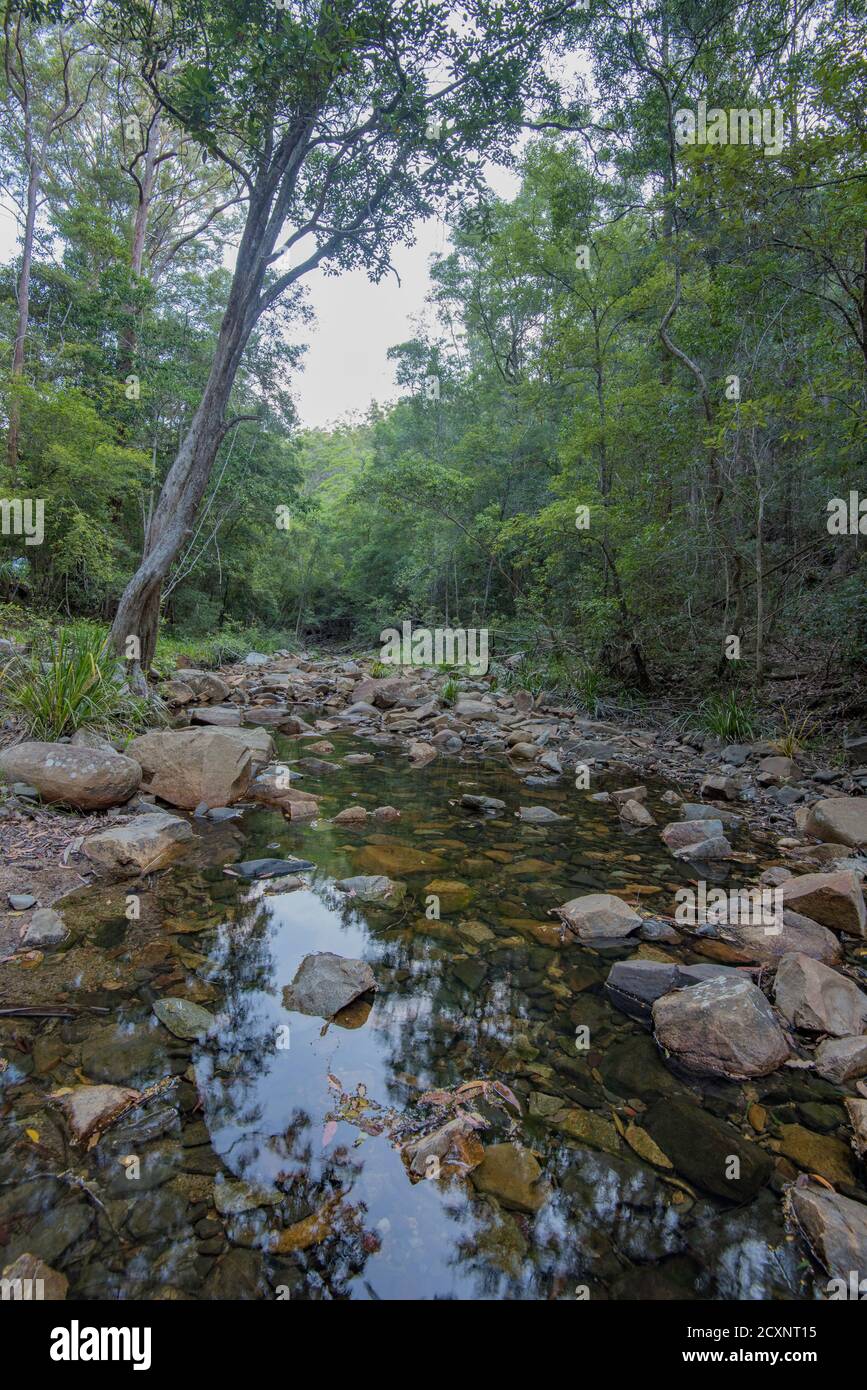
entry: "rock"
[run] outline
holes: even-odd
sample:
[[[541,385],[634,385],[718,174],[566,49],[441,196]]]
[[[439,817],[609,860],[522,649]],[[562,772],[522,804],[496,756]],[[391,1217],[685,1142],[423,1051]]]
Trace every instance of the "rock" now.
[[[662,997],[655,1002],[652,1011],[655,1036],[659,1045],[692,1071],[739,1080],[767,1075],[782,1065],[790,1055],[788,1043],[764,994],[746,977],[733,978],[729,976],[714,979]]]
[[[723,832],[722,822],[718,819],[693,819],[672,822],[663,827],[661,835],[667,847],[673,851],[685,850],[699,844],[703,841],[720,836]]]
[[[499,718],[498,711],[492,706],[468,697],[460,697],[456,702],[453,709],[453,714],[457,719],[472,722],[483,720],[498,722]]]
[[[800,770],[795,762],[791,758],[780,756],[771,756],[762,759],[759,764],[759,772],[769,779],[780,781],[794,781],[800,776]]]
[[[643,1126],[680,1174],[701,1189],[733,1203],[747,1202],[769,1180],[773,1166],[770,1156],[757,1145],[745,1139],[729,1125],[681,1096],[668,1096],[657,1101],[643,1118]]]
[[[158,1081],[171,1069],[165,1046],[164,1036],[158,1028],[111,1024],[90,1033],[81,1046],[81,1065],[83,1073],[90,1079],[117,1084],[128,1082],[144,1087]]]
[[[561,1132],[585,1144],[611,1154],[618,1154],[621,1148],[616,1127],[597,1112],[581,1107],[569,1107],[560,1109],[549,1122]]]
[[[336,884],[337,888],[366,903],[384,903],[391,907],[398,907],[406,894],[406,886],[402,883],[394,881],[384,875],[359,875],[340,880]]]
[[[420,873],[444,867],[443,859],[435,853],[417,850],[413,847],[395,842],[384,844],[368,844],[356,854],[357,867],[376,875],[385,875],[409,873]]]
[[[27,949],[46,949],[60,945],[66,938],[68,933],[63,920],[59,913],[49,907],[35,911],[28,924],[21,946]]]
[[[430,1134],[407,1142],[401,1148],[401,1155],[415,1181],[433,1174],[436,1179],[469,1173],[484,1161],[485,1151],[468,1116],[460,1114]]]
[[[819,1076],[835,1084],[843,1085],[867,1075],[867,1035],[839,1038],[828,1038],[817,1047],[815,1054],[816,1069]]]
[[[365,808],[359,805],[354,805],[346,808],[333,817],[333,823],[342,825],[344,824],[357,825],[366,823],[368,817],[368,813]]]
[[[560,815],[545,807],[539,806],[522,807],[515,814],[520,820],[532,824],[546,824],[565,820],[569,817]]]
[[[466,884],[456,880],[446,879],[434,879],[426,885],[423,891],[426,896],[433,894],[438,898],[441,911],[448,914],[463,910],[469,905],[473,895],[473,889]]]
[[[213,1195],[214,1205],[219,1213],[225,1216],[234,1216],[259,1208],[279,1205],[282,1199],[281,1193],[276,1188],[266,1188],[251,1184],[243,1180],[237,1181],[226,1180],[214,1184]]]
[[[605,985],[605,993],[618,1008],[634,1018],[649,1018],[652,1004],[659,998],[677,988],[677,963],[633,959],[625,961],[617,961],[610,970]]]
[[[172,679],[163,683],[160,690],[161,698],[171,707],[175,707],[187,705],[195,699],[196,695],[191,685],[179,679]]]
[[[749,745],[744,745],[735,744],[726,746],[720,753],[721,761],[735,767],[740,767],[747,761],[752,751]]]
[[[0,774],[6,781],[26,781],[37,789],[42,800],[47,803],[61,802],[80,810],[103,809],[129,800],[141,783],[142,769],[135,755],[125,756],[112,751],[55,743],[34,741],[22,743],[0,751]]]
[[[165,997],[156,1001],[153,1006],[153,1012],[161,1023],[175,1036],[186,1040],[201,1039],[212,1029],[216,1021],[214,1015],[196,1003],[180,997]]]
[[[192,707],[189,711],[190,718],[193,723],[209,725],[237,727],[241,726],[241,711],[237,705],[217,705],[211,706]]]
[[[736,831],[743,823],[743,816],[727,809],[716,806],[710,806],[706,803],[693,803],[682,801],[679,807],[681,821],[713,819],[720,822],[724,830]],[[712,810],[712,816],[708,816]]]
[[[1,1276],[4,1289],[12,1287],[8,1296],[4,1291],[4,1298],[9,1297],[16,1300],[25,1299],[44,1301],[64,1301],[68,1290],[68,1280],[64,1275],[55,1270],[31,1253],[27,1252],[18,1257],[14,1262],[4,1267]]]
[[[471,794],[462,794],[459,805],[464,808],[480,814],[491,815],[496,815],[506,810],[506,802],[499,799],[483,795]]]
[[[612,799],[620,806],[630,801],[643,803],[647,798],[647,788],[643,785],[638,785],[628,788],[615,790],[610,793]]]
[[[108,1085],[75,1086],[60,1099],[59,1103],[68,1121],[73,1140],[78,1143],[84,1143],[94,1131],[102,1129],[110,1118],[125,1107],[127,1103],[139,1099],[140,1092],[124,1086]]]
[[[409,757],[411,766],[416,769],[422,768],[437,758],[437,750],[430,743],[412,742],[409,747]]]
[[[314,775],[327,775],[340,770],[339,764],[316,758],[303,757],[297,760],[296,766],[304,773]]]
[[[393,822],[401,818],[401,813],[394,806],[386,805],[373,809],[372,816],[378,821],[385,823]]]
[[[826,1187],[800,1180],[787,1193],[787,1209],[789,1215],[828,1274],[849,1286],[851,1271],[857,1271],[859,1281],[867,1267],[867,1205],[830,1191]]]
[[[318,814],[318,799],[308,792],[292,786],[292,779],[302,776],[283,765],[277,764],[264,768],[250,783],[248,793],[256,802],[277,807],[294,819],[311,818]]]
[[[207,703],[222,703],[229,699],[231,693],[230,688],[223,679],[212,672],[191,668],[185,668],[182,679],[182,683],[193,691],[196,697]]]
[[[520,1211],[532,1215],[543,1206],[549,1194],[548,1185],[542,1180],[542,1171],[536,1159],[528,1150],[513,1143],[500,1143],[486,1147],[483,1162],[473,1171],[471,1179],[477,1191],[494,1197],[507,1209]]]
[[[193,811],[202,801],[209,806],[227,806],[244,796],[250,783],[252,762],[249,748],[240,746],[231,735],[245,731],[204,728],[165,732],[151,732],[133,740],[129,748],[149,779],[148,790],[173,805]]]
[[[331,1018],[360,996],[378,988],[373,972],[366,962],[346,958],[327,951],[305,955],[291,984],[283,989],[283,1004],[286,1009],[324,1018]]]
[[[838,938],[826,928],[795,912],[784,911],[779,925],[748,922],[721,922],[714,925],[714,938],[732,945],[741,953],[744,960],[768,964],[777,963],[785,954],[802,953],[829,965],[837,964],[843,956]]]
[[[365,766],[375,763],[375,759],[373,755],[361,753],[352,753],[346,755],[343,759],[343,764],[348,767]]]
[[[835,931],[867,938],[867,911],[862,890],[857,874],[852,869],[834,872],[799,875],[788,879],[782,886],[783,900],[786,906]]]
[[[10,907],[15,911],[25,911],[36,905],[37,899],[29,894],[9,894],[7,900]]]
[[[654,817],[638,800],[628,800],[621,804],[619,810],[620,818],[627,823],[643,827],[655,825]]]
[[[809,809],[805,826],[807,833],[821,840],[844,844],[856,848],[867,846],[867,796],[826,798],[815,803]]]
[[[248,666],[259,667],[267,665],[271,658],[267,654],[251,651],[244,659],[244,664]]]
[[[777,1007],[794,1027],[807,1031],[828,1033],[839,1038],[862,1034],[867,1026],[867,997],[856,985],[834,970],[803,954],[783,956],[777,971],[774,988]]]
[[[315,865],[310,861],[294,858],[289,859],[263,858],[249,861],[242,861],[232,865],[231,868],[243,877],[256,880],[278,877],[287,874],[295,874],[307,870],[314,869]]]
[[[834,1136],[819,1134],[799,1124],[784,1124],[779,1127],[779,1151],[806,1172],[816,1174],[836,1186],[851,1186],[856,1180],[851,1161],[851,1152],[848,1145]]]
[[[642,919],[630,906],[614,895],[602,893],[595,893],[581,896],[571,900],[553,911],[580,940],[609,939],[628,936],[640,928]]]
[[[700,789],[700,796],[705,797],[720,797],[726,800],[737,800],[740,795],[740,789],[737,783],[728,777],[715,775],[708,775],[703,779]]]
[[[863,1159],[867,1153],[867,1099],[861,1099],[847,1098],[844,1103],[853,1133],[851,1141],[852,1147],[859,1158]]]
[[[140,815],[125,825],[116,826],[86,838],[82,845],[83,852],[93,863],[105,870],[118,875],[152,872],[166,866],[185,852],[185,847],[193,838],[192,827],[182,818],[163,812],[154,812]]]

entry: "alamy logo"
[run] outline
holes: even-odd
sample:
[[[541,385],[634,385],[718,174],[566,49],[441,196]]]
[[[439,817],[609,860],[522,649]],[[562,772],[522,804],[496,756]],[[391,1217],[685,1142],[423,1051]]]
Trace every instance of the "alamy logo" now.
[[[44,538],[44,516],[45,504],[44,499],[11,499],[1,498],[0,503],[0,530],[4,536],[12,535],[24,536],[26,545],[41,545]]]
[[[384,629],[380,634],[381,649],[380,660],[391,665],[437,665],[448,664],[468,668],[473,675],[484,675],[488,669],[488,629],[417,628],[413,630],[412,622],[404,621],[401,632],[394,628]]]
[[[40,1301],[44,1299],[44,1280],[28,1278],[9,1278],[5,1277],[0,1280],[0,1301]]]
[[[840,1300],[867,1301],[867,1278],[861,1279],[858,1271],[849,1270],[848,1282],[841,1277],[833,1278],[828,1281],[826,1288],[828,1299],[836,1301]]]
[[[131,1361],[135,1371],[149,1369],[151,1364],[151,1329],[136,1327],[81,1327],[78,1320],[72,1320],[70,1327],[55,1327],[51,1333],[50,1359],[57,1361]]]
[[[827,504],[827,529],[830,534],[837,535],[849,534],[854,535],[867,535],[867,497],[861,498],[857,491],[851,490],[847,499],[841,498],[832,498]]]
[[[677,145],[726,145],[745,144],[762,145],[765,157],[782,153],[785,138],[783,110],[777,106],[762,109],[756,108],[707,109],[707,101],[698,101],[697,110],[679,108],[674,117],[674,134]]]
[[[712,888],[709,892],[706,881],[699,881],[696,888],[681,888],[675,895],[676,906],[675,921],[678,925],[689,926],[726,924],[764,927],[766,935],[776,935],[782,931],[784,906],[782,889],[778,887],[729,890]]]

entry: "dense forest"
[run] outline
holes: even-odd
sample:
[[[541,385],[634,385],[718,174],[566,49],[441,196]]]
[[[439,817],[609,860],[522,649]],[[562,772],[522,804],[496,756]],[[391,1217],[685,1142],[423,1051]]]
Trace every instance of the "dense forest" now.
[[[458,57],[475,70],[472,100],[418,112],[416,142],[430,162],[348,246],[319,240],[315,256],[332,271],[363,264],[375,280],[387,273],[390,246],[413,235],[413,218],[437,212],[450,229],[446,252],[432,264],[429,308],[415,338],[392,347],[401,397],[326,431],[301,429],[292,403],[314,331],[301,272],[272,278],[240,348],[225,412],[211,432],[214,457],[186,514],[155,601],[167,631],[202,638],[254,630],[259,645],[334,638],[368,648],[383,628],[404,621],[486,626],[500,654],[532,644],[577,689],[659,692],[678,674],[716,682],[760,682],[770,672],[852,670],[865,660],[863,471],[867,312],[864,6],[843,0],[640,0],[627,6],[595,0],[538,11],[537,31],[512,5],[493,7],[523,57],[480,74],[472,41]],[[255,203],[249,176],[275,62],[312,71],[300,38],[315,7],[234,2],[211,10],[209,57],[184,5],[160,29],[153,6],[7,7],[4,23],[3,195],[20,235],[0,281],[4,498],[44,498],[44,543],[24,545],[5,516],[0,546],[0,599],[107,624],[149,545],[171,468],[212,382]],[[381,5],[333,6],[334,31],[317,58],[360,79]],[[351,210],[363,190],[358,166],[341,167],[292,236]],[[700,110],[763,117],[741,140],[707,121],[707,142],[685,139],[679,112]],[[521,186],[511,201],[490,195],[483,160],[513,165]],[[433,59],[435,25],[412,11],[406,23],[421,66]],[[494,19],[483,4],[472,8],[479,30]],[[314,199],[319,170],[294,197]]]

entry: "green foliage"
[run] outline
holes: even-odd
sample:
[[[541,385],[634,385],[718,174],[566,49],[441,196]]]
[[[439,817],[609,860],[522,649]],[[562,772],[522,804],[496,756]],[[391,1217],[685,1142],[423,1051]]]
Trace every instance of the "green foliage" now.
[[[750,741],[756,738],[758,729],[758,716],[753,699],[741,691],[732,689],[724,694],[715,693],[705,698],[698,707],[695,718],[698,727],[728,742]]]
[[[132,732],[154,722],[154,712],[147,702],[130,694],[115,654],[107,645],[105,632],[92,625],[80,622],[60,631],[53,641],[36,640],[29,655],[13,658],[0,673],[0,696],[8,709],[21,720],[28,735],[37,740],[54,741],[79,729],[90,729],[107,733]]]

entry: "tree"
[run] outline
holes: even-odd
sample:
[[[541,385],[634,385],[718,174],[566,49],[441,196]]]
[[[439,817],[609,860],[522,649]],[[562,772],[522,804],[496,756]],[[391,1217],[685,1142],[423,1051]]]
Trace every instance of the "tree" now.
[[[246,212],[229,295],[203,396],[162,489],[144,541],[144,558],[121,598],[111,634],[119,650],[127,651],[130,636],[146,670],[156,644],[161,586],[196,517],[220,442],[234,422],[226,412],[238,368],[254,325],[312,270],[322,264],[331,273],[361,264],[375,280],[389,272],[389,250],[447,195],[479,183],[481,155],[506,157],[527,100],[546,86],[542,63],[543,46],[570,12],[573,0],[531,11],[519,0],[470,0],[459,23],[448,3],[399,4],[389,0],[286,0],[278,8],[268,0],[181,1],[166,17],[155,3],[107,4],[102,23],[140,54],[144,77],[157,103],[201,146],[202,158],[223,160],[245,187]]]

